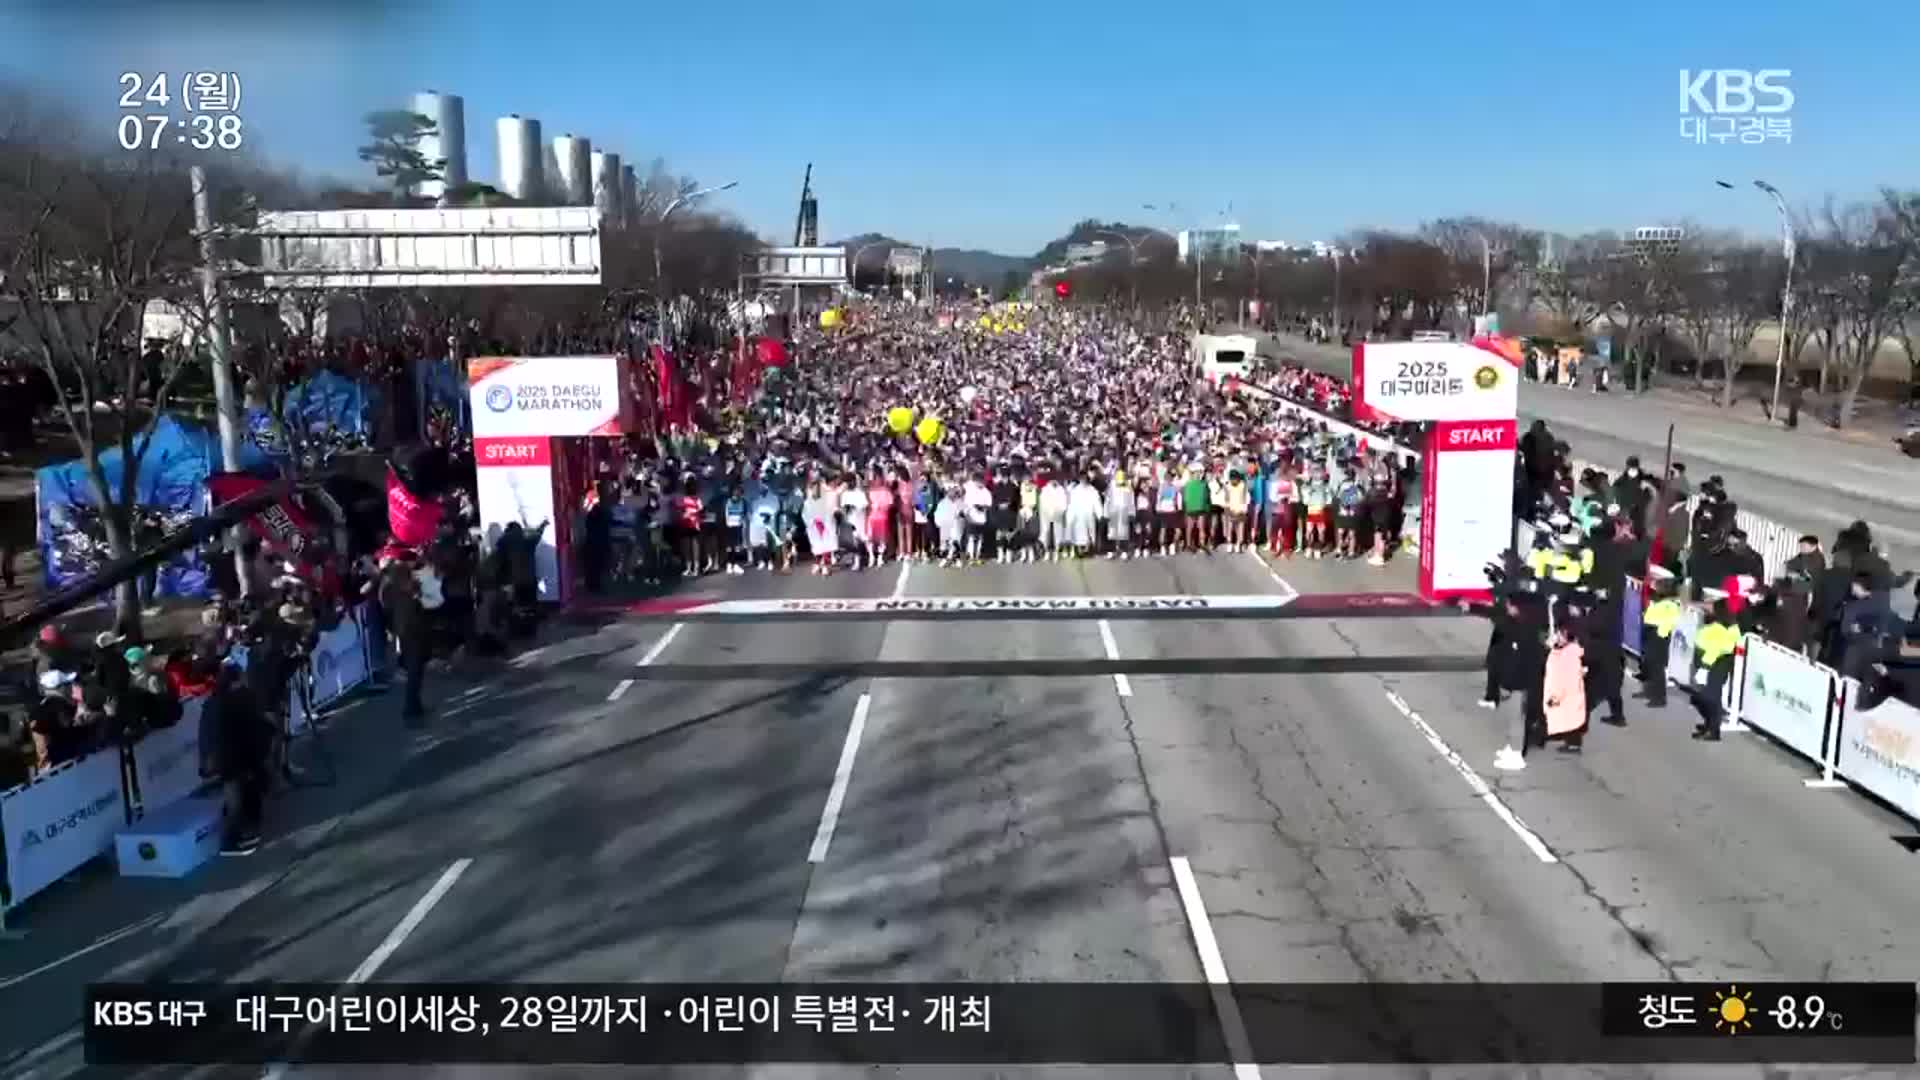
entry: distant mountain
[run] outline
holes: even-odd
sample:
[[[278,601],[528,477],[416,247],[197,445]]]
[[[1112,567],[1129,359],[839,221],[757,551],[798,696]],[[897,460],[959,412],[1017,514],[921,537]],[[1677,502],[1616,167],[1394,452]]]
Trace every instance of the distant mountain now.
[[[998,288],[1007,274],[1026,275],[1033,265],[1030,259],[974,249],[936,248],[931,256],[936,275],[953,278],[976,286],[991,289]]]
[[[1124,244],[1112,233],[1119,233],[1140,243],[1144,237],[1166,236],[1157,229],[1118,222],[1104,222],[1097,219],[1086,219],[1077,223],[1063,236],[1052,241],[1034,256],[1033,263],[1044,266],[1059,264],[1065,260],[1067,248],[1073,244],[1104,242],[1115,245]],[[1146,245],[1142,244],[1141,251],[1145,259]]]
[[[976,249],[935,248],[930,256],[935,273],[942,278],[951,277],[984,288],[998,288],[1006,274],[1010,272],[1024,275],[1032,265],[1033,260]],[[860,268],[872,270],[883,264],[888,250],[893,247],[917,248],[921,245],[878,233],[868,233],[833,242],[829,245],[844,247],[857,254]]]

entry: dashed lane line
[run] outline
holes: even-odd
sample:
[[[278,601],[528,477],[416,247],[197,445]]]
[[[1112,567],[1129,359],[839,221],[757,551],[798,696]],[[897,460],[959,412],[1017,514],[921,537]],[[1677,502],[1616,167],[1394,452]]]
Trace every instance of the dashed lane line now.
[[[1551,850],[1499,797],[1479,774],[1460,757],[1419,714],[1396,692],[1389,690],[1386,695],[1396,709],[1418,729],[1430,744],[1465,780],[1474,793],[1529,849],[1542,863],[1553,864],[1560,861]]]

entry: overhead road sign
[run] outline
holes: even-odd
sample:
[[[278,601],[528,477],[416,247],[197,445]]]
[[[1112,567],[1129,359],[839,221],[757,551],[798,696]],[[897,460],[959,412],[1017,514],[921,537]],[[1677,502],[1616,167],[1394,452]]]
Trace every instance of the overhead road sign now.
[[[452,209],[378,209],[330,211],[274,211],[261,213],[257,227],[247,231],[261,246],[259,271],[269,287],[330,288],[527,285],[599,285],[603,279],[600,211],[591,207],[493,207]]]
[[[763,285],[832,285],[847,282],[847,250],[841,247],[808,247],[778,247],[763,249],[754,253],[755,265],[754,275]]]

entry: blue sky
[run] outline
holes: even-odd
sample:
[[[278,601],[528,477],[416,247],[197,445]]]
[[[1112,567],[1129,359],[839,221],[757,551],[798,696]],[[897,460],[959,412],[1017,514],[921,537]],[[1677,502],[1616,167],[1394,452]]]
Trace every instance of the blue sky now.
[[[1433,217],[1471,212],[1569,232],[1681,220],[1772,233],[1773,209],[1757,191],[1721,192],[1712,180],[1768,178],[1799,204],[1867,196],[1884,183],[1920,186],[1920,91],[1904,65],[1896,2],[1784,0],[1582,4],[1548,2],[1192,3],[906,4],[794,5],[743,0],[720,4],[466,2],[17,0],[0,11],[1,74],[33,83],[77,106],[111,138],[120,71],[231,70],[241,75],[250,143],[269,158],[313,172],[372,179],[354,156],[362,115],[429,86],[465,96],[472,174],[493,177],[493,118],[514,111],[643,163],[657,155],[705,182],[740,181],[721,204],[767,236],[790,235],[802,170],[812,161],[826,239],[872,230],[911,240],[1028,254],[1087,215],[1170,227],[1218,220],[1229,205],[1249,238],[1309,241],[1367,225],[1409,227]],[[1678,137],[1680,68],[1790,68],[1792,143],[1697,146]],[[1155,217],[1140,205],[1175,202],[1183,212]]]

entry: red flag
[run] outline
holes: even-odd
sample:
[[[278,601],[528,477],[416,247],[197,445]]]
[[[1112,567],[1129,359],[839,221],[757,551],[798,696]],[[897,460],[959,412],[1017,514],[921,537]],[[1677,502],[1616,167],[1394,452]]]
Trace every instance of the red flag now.
[[[660,424],[667,430],[684,429],[691,426],[693,417],[693,394],[677,359],[658,344],[651,347],[658,387]]]
[[[389,530],[394,539],[401,544],[417,547],[431,542],[436,534],[444,508],[439,502],[420,499],[406,489],[390,466],[387,475],[387,494],[389,514]]]
[[[287,498],[284,497],[256,512],[248,521],[270,550],[283,554],[298,552],[317,532],[309,517]],[[208,476],[208,487],[216,507],[236,500],[267,486],[269,482],[247,474],[219,473]]]

